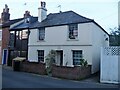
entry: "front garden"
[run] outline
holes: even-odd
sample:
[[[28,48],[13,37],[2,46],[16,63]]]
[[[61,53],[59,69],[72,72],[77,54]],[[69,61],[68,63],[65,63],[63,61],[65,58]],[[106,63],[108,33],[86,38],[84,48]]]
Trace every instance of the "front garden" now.
[[[45,58],[46,62],[45,60],[46,63],[40,62],[33,62],[25,61],[25,60],[20,62],[20,71],[22,71],[32,73],[43,75],[52,75],[54,77],[62,78],[66,79],[70,79],[77,80],[83,79],[90,76],[91,74],[91,65],[88,65],[87,61],[83,59],[81,59],[81,62],[79,66],[67,67],[69,66],[60,66],[55,64],[55,59],[54,61],[55,57],[55,53],[56,55],[55,51],[51,50],[47,56]]]

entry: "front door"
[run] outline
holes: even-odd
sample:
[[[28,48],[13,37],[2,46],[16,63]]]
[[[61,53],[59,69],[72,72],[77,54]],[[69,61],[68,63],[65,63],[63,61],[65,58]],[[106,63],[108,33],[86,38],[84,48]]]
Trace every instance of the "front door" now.
[[[63,64],[63,51],[61,50],[58,51],[57,49],[57,62],[61,67]]]
[[[2,64],[6,64],[7,63],[8,55],[8,50],[7,49],[3,49],[3,53],[2,60]]]

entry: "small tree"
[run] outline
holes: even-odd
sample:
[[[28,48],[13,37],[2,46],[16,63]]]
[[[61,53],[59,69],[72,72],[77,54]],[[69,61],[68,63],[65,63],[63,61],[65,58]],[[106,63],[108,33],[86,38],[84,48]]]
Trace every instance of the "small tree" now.
[[[110,28],[111,32],[110,33],[110,46],[120,46],[120,26],[119,28],[115,27],[116,28],[111,29],[113,28]]]
[[[56,62],[55,61],[56,51],[55,50],[51,50],[45,58],[47,59],[45,59],[46,61],[46,68],[47,74],[51,73],[52,68],[52,64]]]

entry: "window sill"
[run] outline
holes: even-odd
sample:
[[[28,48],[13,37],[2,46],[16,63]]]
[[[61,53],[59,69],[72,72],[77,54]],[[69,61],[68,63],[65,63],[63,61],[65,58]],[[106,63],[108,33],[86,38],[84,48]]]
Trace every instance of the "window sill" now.
[[[74,67],[81,67],[81,65],[74,65]]]
[[[38,63],[40,63],[44,64],[46,62],[42,61],[38,61]]]
[[[67,39],[67,41],[79,41],[79,39]]]
[[[36,42],[45,42],[45,40],[39,40]]]

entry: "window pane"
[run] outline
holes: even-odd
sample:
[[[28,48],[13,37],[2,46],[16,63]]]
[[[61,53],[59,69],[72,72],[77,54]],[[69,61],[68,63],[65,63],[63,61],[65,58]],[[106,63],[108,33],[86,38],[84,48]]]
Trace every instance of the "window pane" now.
[[[44,61],[44,50],[38,50],[38,62],[42,61],[43,63]]]
[[[45,28],[40,28],[39,31],[39,40],[44,40],[45,38]]]
[[[69,38],[72,39],[76,39],[78,36],[78,24],[72,24],[70,25],[69,26]]]
[[[82,50],[77,51],[76,49],[74,52],[73,50],[73,65],[80,65],[80,61],[82,58]]]

